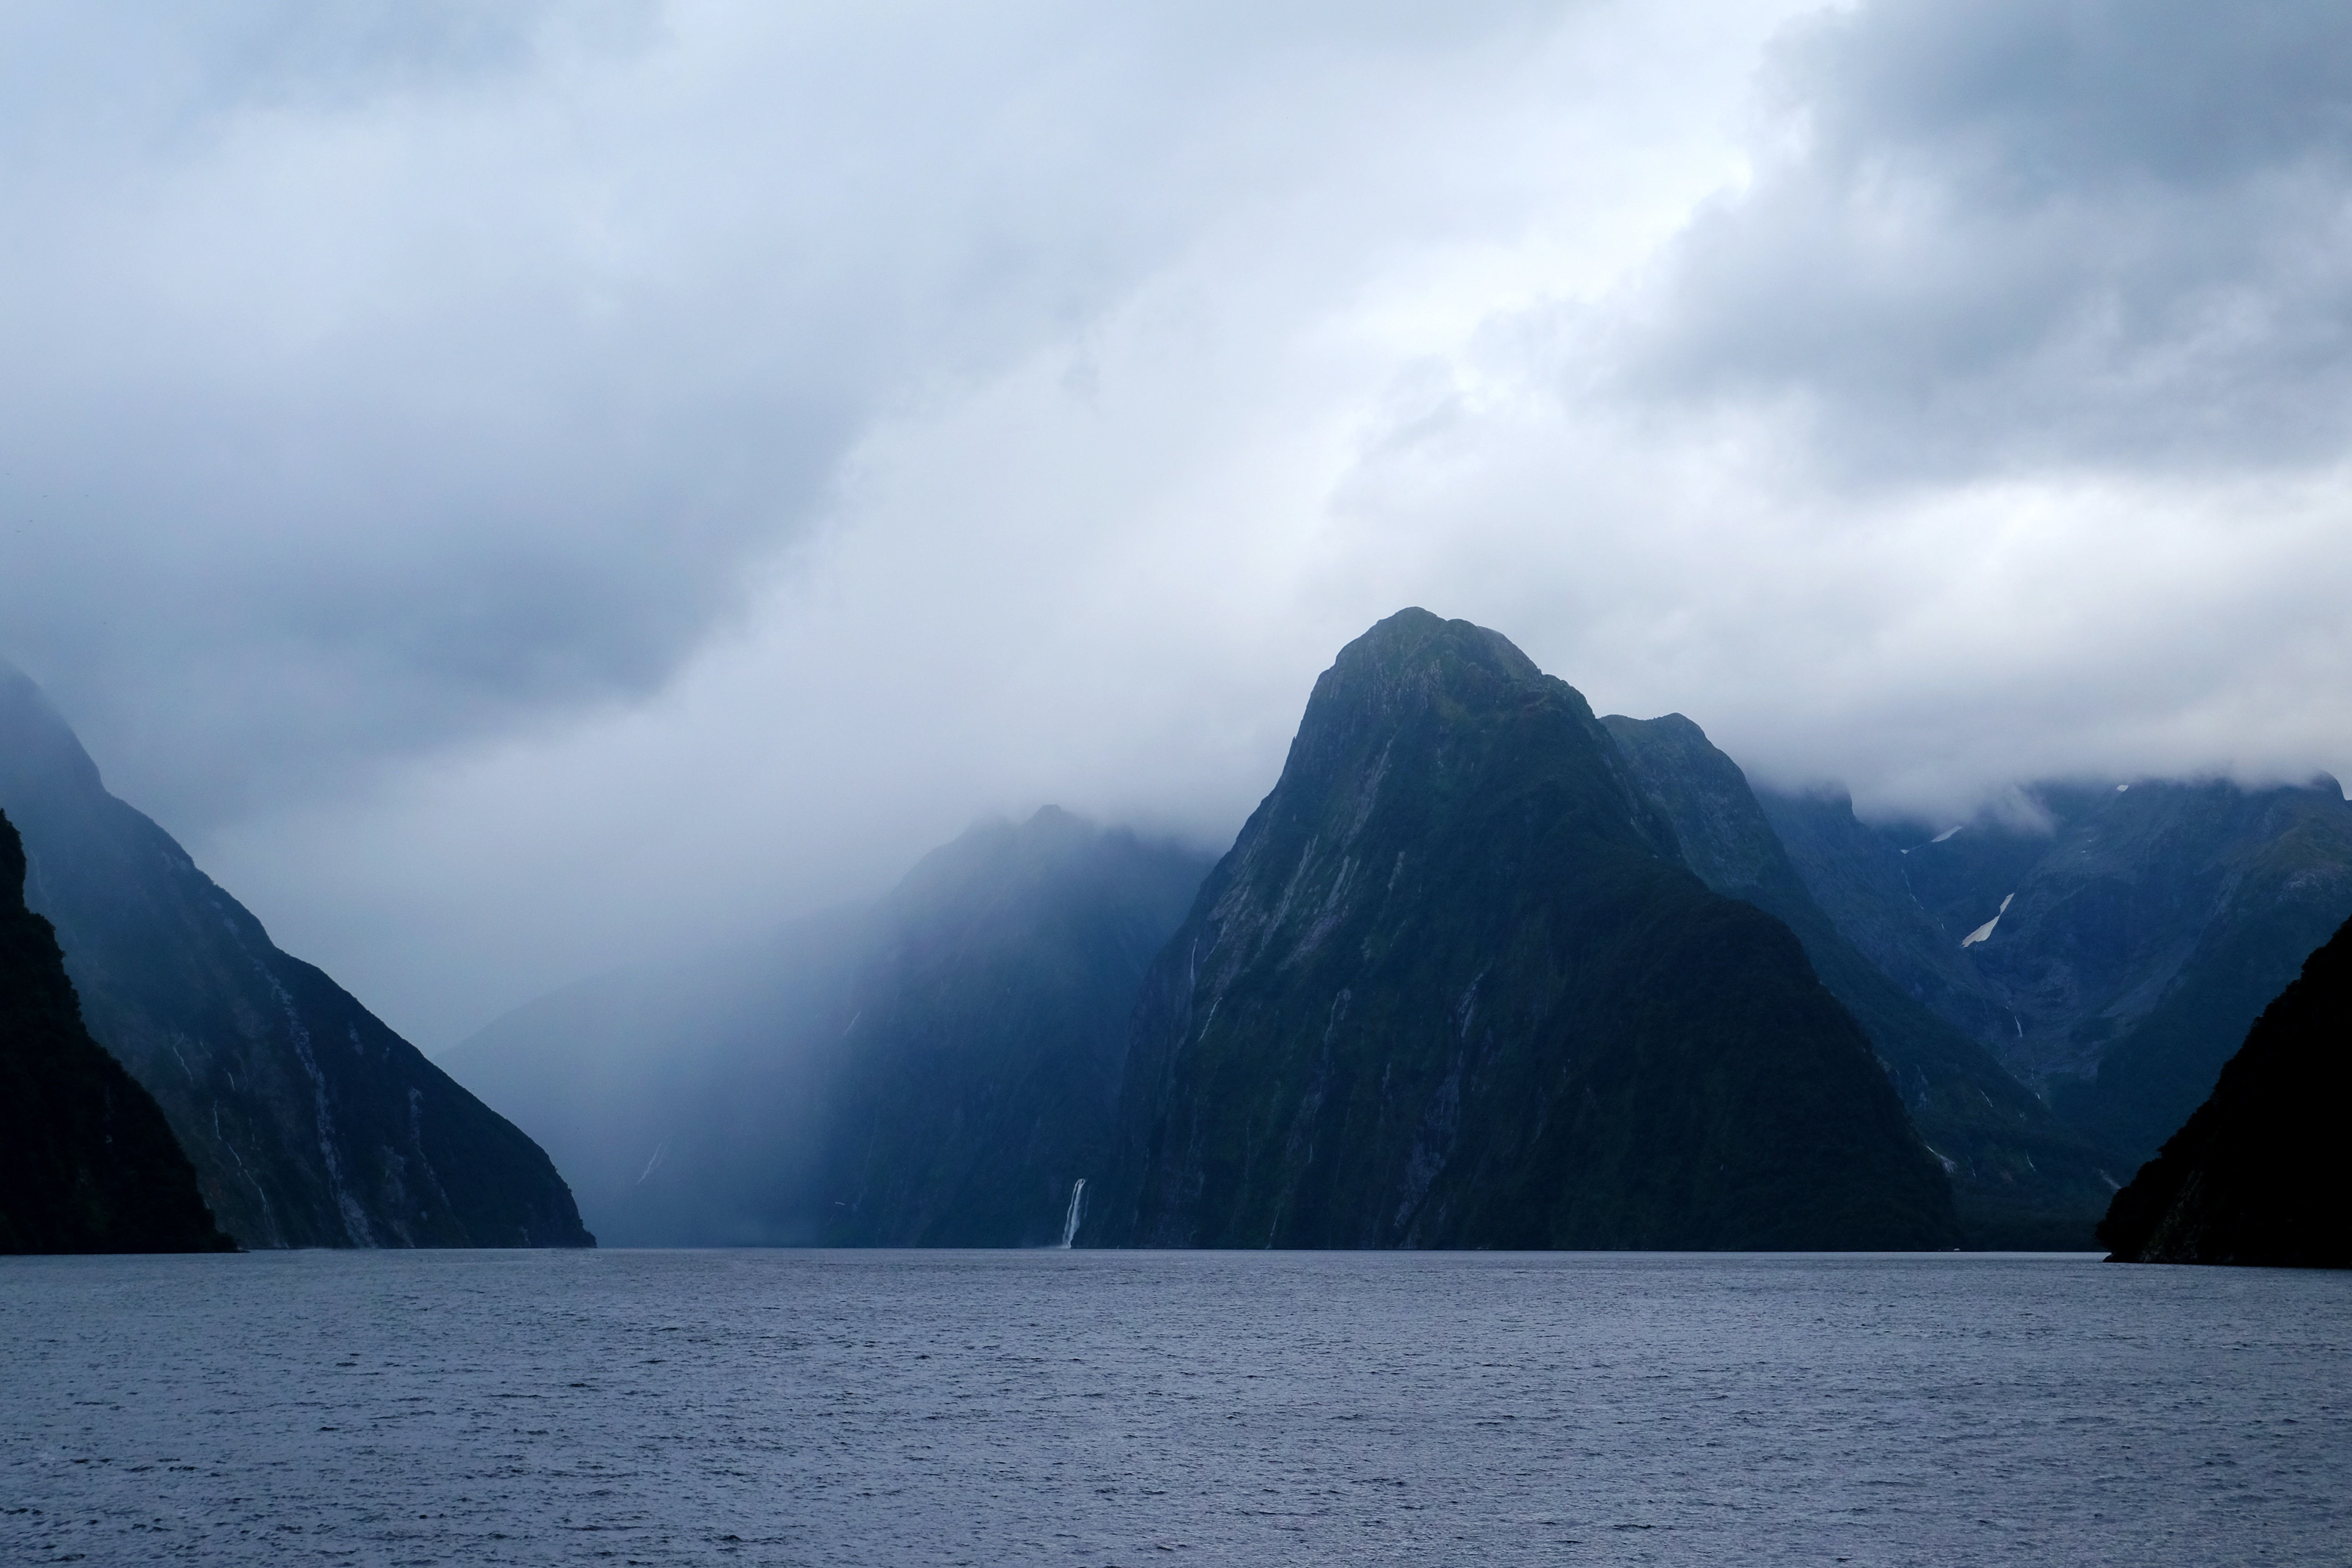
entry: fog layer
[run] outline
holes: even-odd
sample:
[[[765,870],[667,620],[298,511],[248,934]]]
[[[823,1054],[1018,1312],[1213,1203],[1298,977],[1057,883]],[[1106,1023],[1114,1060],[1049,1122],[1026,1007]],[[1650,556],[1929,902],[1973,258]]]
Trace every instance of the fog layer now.
[[[978,816],[1047,802],[1221,845],[1271,783],[1312,678],[1347,638],[1405,603],[1496,626],[1606,711],[1688,713],[1763,781],[1845,780],[1867,809],[1958,812],[2024,776],[2352,769],[2347,322],[2352,316],[2352,24],[2329,5],[1590,5],[1081,6],[239,4],[202,8],[17,5],[0,20],[0,197],[13,216],[0,272],[0,650],[46,685],[126,798],[154,815],[299,951],[429,1047],[616,956],[875,891]]]

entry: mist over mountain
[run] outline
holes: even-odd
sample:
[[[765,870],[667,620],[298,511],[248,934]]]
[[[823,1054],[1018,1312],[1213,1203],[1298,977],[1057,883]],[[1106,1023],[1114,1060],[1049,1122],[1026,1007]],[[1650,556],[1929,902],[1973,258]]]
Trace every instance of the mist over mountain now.
[[[832,909],[673,965],[643,964],[580,980],[506,1014],[440,1057],[440,1066],[544,1146],[571,1185],[585,1222],[606,1246],[807,1245],[816,1239],[813,1191],[821,1122],[818,1098],[830,1047],[852,1014],[848,989],[871,922],[866,909]]]
[[[1951,1178],[1964,1236],[1972,1246],[2019,1247],[2084,1247],[2114,1189],[2101,1164],[2116,1163],[2010,1074],[1985,1047],[1889,978],[1831,920],[1809,890],[1738,765],[1710,743],[1696,723],[1675,714],[1645,721],[1613,715],[1601,720],[1627,759],[1638,791],[1672,824],[1684,862],[1717,893],[1751,903],[1784,922],[1796,934],[1821,981],[1863,1024],[1914,1125]]]
[[[448,1056],[448,1067],[546,1142],[608,1238],[639,1244],[1045,1245],[1075,1215],[1088,1244],[1361,1246],[2084,1246],[2136,1153],[2099,1108],[2153,1063],[2182,1104],[2203,1093],[2249,989],[2297,959],[2302,933],[2345,895],[2348,812],[2332,784],[2255,792],[2222,783],[2038,787],[1952,831],[1862,823],[1843,796],[1763,792],[1687,718],[1602,719],[1494,632],[1408,610],[1358,638],[1317,685],[1281,779],[1200,890],[1206,858],[1045,809],[1020,825],[988,824],[930,854],[887,898],[792,921],[756,940],[583,981],[515,1011]]]
[[[0,652],[40,679],[131,798],[299,951],[434,1053],[555,984],[645,957],[644,925],[708,946],[781,913],[863,899],[975,817],[1055,800],[1099,819],[1228,843],[1280,767],[1300,692],[1363,626],[1415,601],[1498,627],[1611,712],[1693,714],[1759,784],[1841,780],[1864,811],[1962,820],[1989,789],[2046,777],[2352,777],[2338,670],[2352,667],[2352,355],[2345,16],[2319,0],[2138,10],[2106,0],[2007,4],[1484,0],[1450,5],[770,7],[263,0],[135,11],[28,0],[0,9],[0,180],[14,243],[0,255]]]
[[[613,1245],[1041,1245],[1059,1237],[1076,1182],[1106,1173],[1129,1012],[1143,973],[1183,913],[1210,861],[1198,851],[1097,826],[1050,806],[1020,824],[982,824],[931,853],[875,906],[830,911],[691,963],[594,977],[515,1011],[446,1054],[446,1066],[543,1142],[573,1181],[588,1221]]]
[[[278,950],[257,921],[215,882],[154,823],[106,791],[94,763],[35,685],[0,664],[0,805],[21,827],[27,865],[26,904],[52,922],[90,1033],[154,1099],[194,1168],[204,1200],[223,1227],[247,1247],[593,1246],[561,1176],[532,1142],[455,1083],[320,971]]]
[[[197,1190],[195,1173],[154,1100],[87,1032],[50,924],[26,908],[22,893],[27,865],[16,828],[0,813],[0,1252],[209,1251],[235,1246],[216,1227]]]
[[[2262,1012],[2207,1098],[2116,1198],[2098,1233],[2119,1261],[2352,1268],[2352,1172],[2343,1158],[2345,1124],[2352,1107],[2352,921],[2305,961],[2298,976]]]
[[[1098,828],[1049,806],[1021,826],[978,828],[927,858],[882,904],[886,942],[864,965],[842,1041],[843,1070],[827,1095],[824,1238],[843,1244],[1040,1245],[1061,1235],[1076,1182],[1108,1173],[1129,1019],[1143,976],[1192,903],[1212,861],[1205,854]]]
[[[1943,832],[1920,823],[1864,828],[1840,797],[1764,795],[1760,800],[1812,893],[1845,936],[1907,992],[1993,1053],[2018,1080],[2046,1094],[2060,1114],[2115,1156],[2118,1176],[2147,1157],[2211,1089],[2217,1072],[2264,1006],[2352,911],[2352,807],[2333,778],[2255,790],[2226,781],[2032,785],[2019,793],[2025,816],[1985,815]]]
[[[1122,1099],[1118,1172],[1081,1234],[1098,1244],[1153,1246],[1553,1247],[1912,1247],[1947,1245],[1956,1233],[1951,1195],[1852,1015],[1819,983],[1790,929],[1754,906],[1716,894],[1685,867],[1672,821],[1636,789],[1615,742],[1580,696],[1494,632],[1412,608],[1387,618],[1347,647],[1316,685],[1282,773],[1150,972],[1135,1016]]]
[[[0,5],[0,805],[25,854],[19,921],[0,844],[0,1247],[241,1244],[243,1257],[0,1258],[0,1562],[560,1560],[1528,1565],[1605,1559],[2190,1568],[2352,1558],[2351,1272],[2093,1268],[2100,1231],[2118,1258],[2352,1266],[2341,932],[2351,928],[2352,8],[2347,0],[1024,0],[759,5],[756,0],[11,0]]]

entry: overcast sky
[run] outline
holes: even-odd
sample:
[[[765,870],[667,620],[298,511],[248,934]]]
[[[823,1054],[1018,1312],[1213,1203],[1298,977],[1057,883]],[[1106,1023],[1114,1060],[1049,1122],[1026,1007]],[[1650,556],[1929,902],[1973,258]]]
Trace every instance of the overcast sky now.
[[[121,794],[161,820],[271,927],[428,1049],[615,957],[877,889],[977,816],[1053,803],[1222,846],[1273,780],[1311,680],[1345,640],[1408,603],[1496,626],[1606,711],[1687,713],[1764,781],[1843,780],[1867,810],[1958,814],[2011,780],[2065,773],[2352,773],[2352,10],[2338,0],[1866,0],[1863,5],[1378,0],[668,5],[632,0],[241,0],[103,6],[19,0],[0,29],[0,650],[49,689]]]

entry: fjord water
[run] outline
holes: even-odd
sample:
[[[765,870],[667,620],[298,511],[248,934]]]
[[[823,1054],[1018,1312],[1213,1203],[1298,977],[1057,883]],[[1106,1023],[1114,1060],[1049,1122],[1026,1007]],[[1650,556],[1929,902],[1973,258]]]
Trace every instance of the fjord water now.
[[[2338,1561],[2352,1526],[2352,1275],[2113,1266],[2076,1258],[1151,1253],[1034,1252],[303,1253],[224,1257],[7,1259],[0,1268],[0,1561],[120,1563],[2194,1563]]]

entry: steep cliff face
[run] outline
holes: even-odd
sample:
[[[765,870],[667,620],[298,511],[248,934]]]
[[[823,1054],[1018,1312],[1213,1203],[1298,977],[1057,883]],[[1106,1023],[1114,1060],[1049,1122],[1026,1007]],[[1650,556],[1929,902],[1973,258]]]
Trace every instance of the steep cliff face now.
[[[1810,893],[1736,762],[1711,744],[1699,726],[1679,714],[1644,721],[1612,715],[1602,721],[1625,757],[1638,790],[1672,826],[1685,863],[1716,892],[1751,903],[1786,923],[1801,942],[1818,976],[1861,1022],[1921,1136],[1949,1173],[1965,1239],[1974,1246],[2028,1248],[2085,1247],[2114,1190],[2101,1165],[2112,1162],[2008,1073],[1985,1048],[1895,984],[1843,935]]]
[[[194,1173],[153,1100],[87,1033],[51,928],[22,902],[26,862],[16,828],[0,814],[0,1252],[209,1251],[234,1247],[216,1228],[197,1191]]]
[[[1281,778],[1216,869],[1147,980],[1131,1030],[1120,1115],[1120,1165],[1081,1234],[1090,1242],[1161,1246],[1706,1247],[1908,1247],[1947,1245],[1955,1234],[1949,1186],[1910,1128],[1861,1027],[1817,980],[1789,928],[1752,906],[1718,896],[1684,868],[1672,826],[1633,786],[1617,747],[1580,697],[1493,632],[1412,609],[1384,621],[1347,648],[1317,684]]]
[[[257,921],[204,874],[161,827],[107,792],[79,742],[26,679],[0,666],[0,805],[20,824],[30,863],[26,901],[53,922],[91,1033],[155,1099],[194,1167],[204,1199],[225,1228],[247,1247],[592,1246],[563,1181],[537,1146],[442,1073],[321,972],[277,950]]]
[[[1022,824],[985,823],[933,852],[876,905],[794,922],[765,940],[677,967],[599,977],[519,1010],[449,1054],[450,1068],[554,1148],[579,1177],[583,1206],[605,1239],[633,1245],[1028,1246],[1058,1240],[1076,1184],[1107,1170],[1129,1017],[1143,973],[1187,908],[1210,862],[1201,852],[1099,826],[1049,806]]]
[[[2352,1169],[2343,1159],[2347,1120],[2352,1117],[2352,922],[2309,957],[2297,978],[2265,1008],[2223,1069],[2210,1096],[2116,1198],[2098,1233],[2118,1261],[2352,1268]]]

